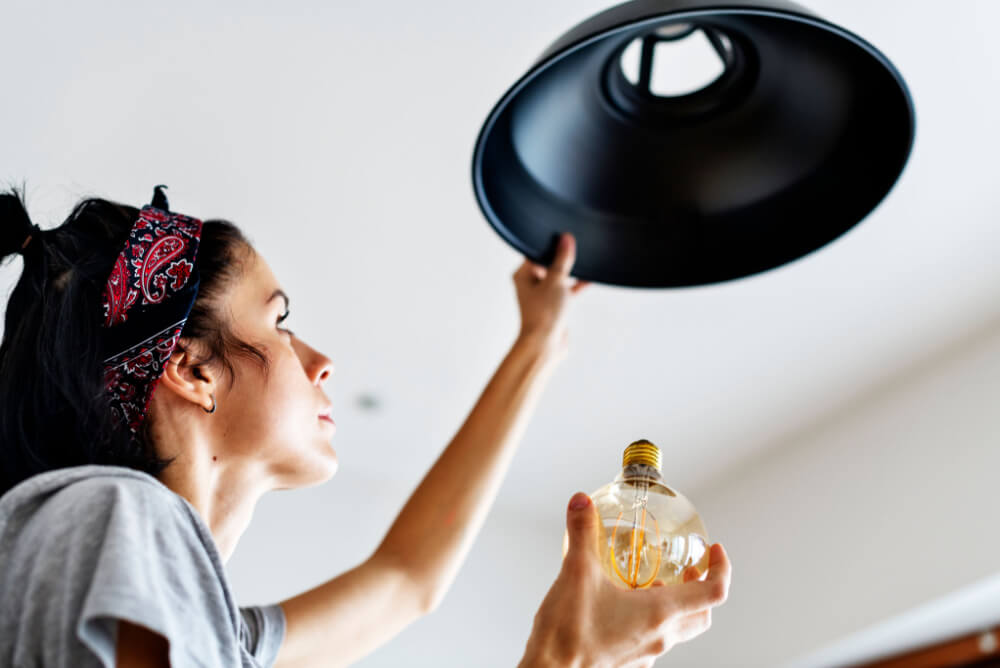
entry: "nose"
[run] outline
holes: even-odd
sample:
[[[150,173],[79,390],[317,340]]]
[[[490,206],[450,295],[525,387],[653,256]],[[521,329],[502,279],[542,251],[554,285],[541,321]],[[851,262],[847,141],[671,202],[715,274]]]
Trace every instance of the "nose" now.
[[[334,366],[331,359],[317,350],[313,348],[300,339],[296,338],[294,340],[305,371],[311,382],[316,385],[322,385],[334,371]]]
[[[333,372],[334,368],[332,360],[318,351],[313,350],[314,355],[311,366],[307,371],[311,381],[317,385],[322,385]]]

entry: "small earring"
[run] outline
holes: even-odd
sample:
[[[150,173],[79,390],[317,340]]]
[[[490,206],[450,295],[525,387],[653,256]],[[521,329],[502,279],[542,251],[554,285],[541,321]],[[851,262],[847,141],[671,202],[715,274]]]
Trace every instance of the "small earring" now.
[[[208,413],[214,413],[216,409],[216,402],[214,396],[214,394],[210,395],[212,398],[212,406],[211,410],[206,409],[202,407],[205,412]]]

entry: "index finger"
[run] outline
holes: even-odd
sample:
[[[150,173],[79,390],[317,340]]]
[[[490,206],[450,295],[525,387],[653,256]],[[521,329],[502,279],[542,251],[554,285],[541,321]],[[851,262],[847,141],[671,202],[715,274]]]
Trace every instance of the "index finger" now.
[[[680,608],[682,612],[689,613],[707,609],[724,603],[728,595],[728,591],[731,578],[731,564],[725,550],[721,544],[717,543],[710,546],[710,559],[707,579],[702,581],[694,580],[664,590],[666,596],[671,596],[673,605]]]

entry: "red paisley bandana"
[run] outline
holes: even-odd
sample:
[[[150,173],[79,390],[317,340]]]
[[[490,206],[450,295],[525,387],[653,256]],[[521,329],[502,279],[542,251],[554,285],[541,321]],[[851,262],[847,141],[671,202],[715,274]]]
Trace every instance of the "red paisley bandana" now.
[[[166,361],[171,356],[197,294],[199,279],[195,264],[202,228],[202,220],[169,212],[164,204],[162,209],[152,205],[143,207],[111,272],[103,292],[103,343],[106,354],[104,362],[104,382],[115,420],[127,426],[133,436],[137,434]]]

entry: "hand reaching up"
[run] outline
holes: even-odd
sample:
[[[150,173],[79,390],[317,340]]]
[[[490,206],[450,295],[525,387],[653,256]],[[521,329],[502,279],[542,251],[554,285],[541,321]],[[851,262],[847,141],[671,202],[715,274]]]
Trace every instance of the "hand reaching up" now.
[[[548,268],[526,259],[513,275],[521,316],[520,339],[532,339],[559,359],[567,353],[568,337],[565,319],[568,304],[572,295],[579,293],[590,282],[571,279],[570,274],[576,258],[576,243],[572,235],[566,233],[561,236],[554,260]]]

